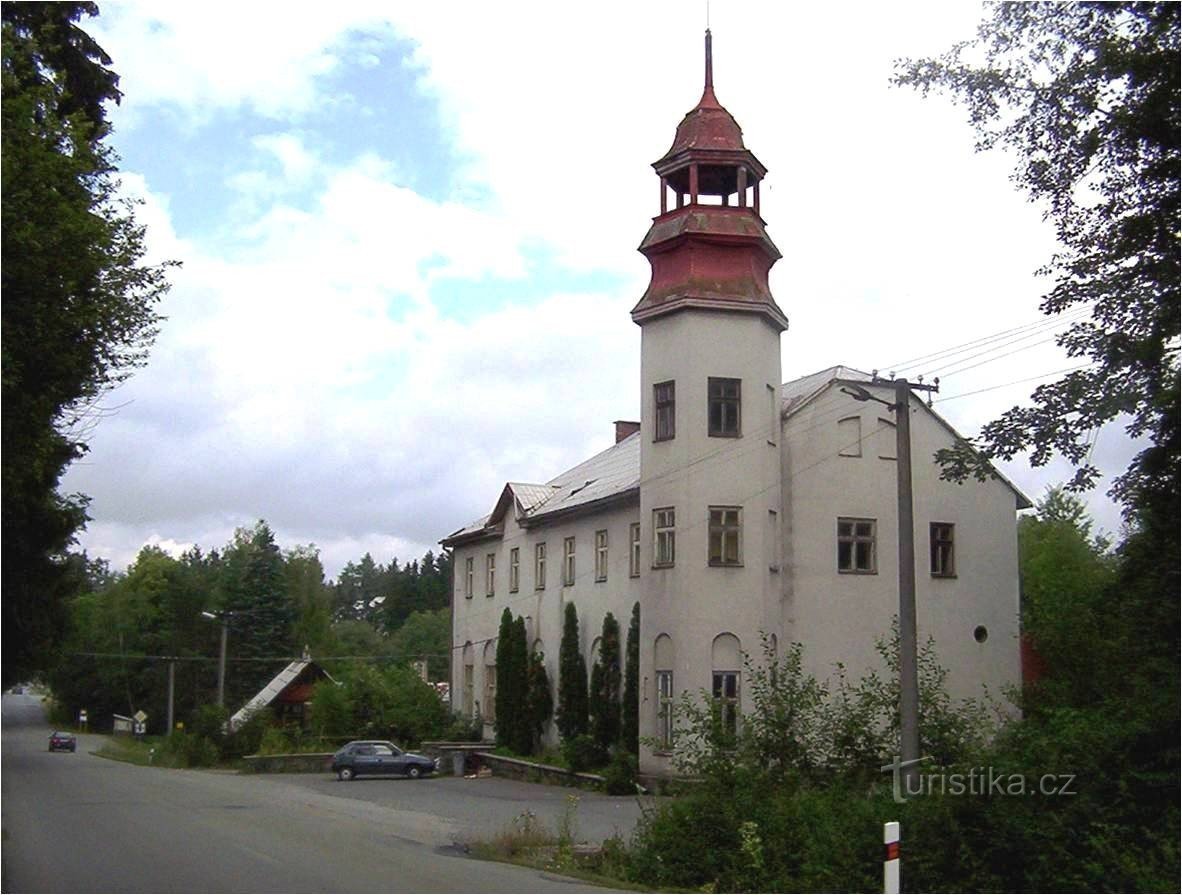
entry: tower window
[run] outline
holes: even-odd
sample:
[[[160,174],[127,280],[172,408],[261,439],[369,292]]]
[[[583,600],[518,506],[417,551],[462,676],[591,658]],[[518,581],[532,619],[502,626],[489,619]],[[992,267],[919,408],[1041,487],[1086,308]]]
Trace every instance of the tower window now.
[[[709,564],[714,566],[723,565],[741,565],[741,507],[709,507]]]
[[[675,384],[673,380],[654,384],[655,421],[654,441],[672,440],[675,435]]]
[[[708,435],[714,437],[739,437],[741,433],[741,380],[728,378],[708,377]]]
[[[675,510],[671,508],[654,509],[654,567],[670,567],[674,565],[675,559]]]

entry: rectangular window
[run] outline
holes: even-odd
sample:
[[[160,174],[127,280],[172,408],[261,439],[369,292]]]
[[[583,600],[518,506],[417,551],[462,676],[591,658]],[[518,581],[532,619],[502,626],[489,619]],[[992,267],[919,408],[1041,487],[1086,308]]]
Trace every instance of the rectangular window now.
[[[535,545],[535,590],[541,590],[545,588],[546,576],[546,542],[540,542]]]
[[[474,589],[474,558],[468,557],[465,561],[465,597],[470,600],[473,597]]]
[[[931,576],[936,577],[955,577],[954,525],[950,523],[930,523]]]
[[[575,537],[566,537],[564,541],[563,572],[563,584],[566,586],[573,586],[575,579]]]
[[[675,384],[673,380],[654,384],[655,424],[654,441],[660,441],[673,439],[675,435]]]
[[[675,513],[674,508],[662,508],[653,510],[654,522],[654,567],[670,567],[674,565],[675,559]]]
[[[485,665],[485,704],[481,713],[482,718],[486,722],[495,724],[496,719],[495,704],[496,691],[497,687],[496,674],[496,664]]]
[[[741,565],[741,507],[709,507],[709,565]]]
[[[840,518],[838,522],[838,571],[844,573],[853,573],[876,574],[876,521],[872,519],[862,519]]]
[[[607,581],[608,572],[608,534],[607,530],[598,530],[595,535],[595,580],[599,582]]]
[[[494,596],[495,590],[495,572],[496,556],[493,552],[486,555],[486,596],[490,597]]]
[[[475,675],[476,669],[468,664],[463,669],[463,715],[466,718],[472,718],[474,703],[476,698]]]
[[[520,564],[519,553],[519,548],[515,547],[510,549],[509,584],[509,588],[510,592],[515,593],[519,591],[519,568]]]
[[[713,676],[713,688],[712,693],[720,724],[724,733],[733,737],[737,732],[737,727],[739,712],[739,673],[734,671],[714,671]]]
[[[708,377],[708,435],[714,437],[739,437],[741,433],[741,380],[728,378]]]
[[[640,523],[632,523],[630,526],[630,548],[629,571],[630,577],[639,577],[640,573],[641,555],[641,540]]]
[[[658,749],[667,751],[673,747],[673,671],[665,671],[656,671],[657,701],[656,735]]]

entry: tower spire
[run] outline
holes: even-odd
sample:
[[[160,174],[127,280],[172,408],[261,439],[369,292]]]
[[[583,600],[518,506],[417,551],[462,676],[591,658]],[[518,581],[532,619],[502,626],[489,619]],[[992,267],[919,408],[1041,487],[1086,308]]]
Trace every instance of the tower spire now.
[[[712,91],[713,87],[712,45],[712,35],[708,26],[705,33],[705,89]]]

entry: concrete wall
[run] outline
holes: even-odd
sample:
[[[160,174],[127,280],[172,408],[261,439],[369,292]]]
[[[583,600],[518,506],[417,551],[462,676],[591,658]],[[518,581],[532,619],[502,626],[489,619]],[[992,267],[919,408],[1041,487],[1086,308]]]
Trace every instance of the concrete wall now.
[[[830,676],[835,662],[842,662],[853,680],[883,664],[875,649],[875,638],[888,638],[892,619],[898,614],[896,496],[893,413],[880,403],[855,401],[835,384],[785,422],[784,478],[786,511],[784,629],[790,640],[803,642],[808,671],[822,678]],[[994,695],[1020,679],[1015,492],[999,480],[959,485],[941,481],[932,456],[938,448],[953,445],[952,433],[914,396],[911,409],[918,633],[920,645],[933,636],[940,663],[949,670],[948,685],[953,697],[980,697],[986,684]],[[875,574],[842,574],[837,571],[837,517],[874,519],[877,527],[877,561]],[[929,526],[933,521],[955,525],[955,578],[932,577],[930,564]],[[888,401],[893,397],[890,386],[869,389]],[[987,639],[979,643],[973,634],[979,625],[987,630]]]

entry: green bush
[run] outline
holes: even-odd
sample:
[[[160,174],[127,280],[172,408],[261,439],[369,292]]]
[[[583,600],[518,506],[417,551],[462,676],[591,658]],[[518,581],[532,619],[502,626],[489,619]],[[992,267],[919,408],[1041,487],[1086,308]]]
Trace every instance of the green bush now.
[[[257,754],[266,755],[287,755],[298,750],[284,729],[270,725],[263,733]]]
[[[208,738],[181,731],[174,731],[164,741],[164,750],[172,759],[172,763],[181,767],[211,767],[217,765],[220,757],[218,747]]]
[[[636,791],[636,759],[625,750],[621,749],[615,753],[604,774],[606,792],[611,795],[634,795]]]
[[[595,739],[591,734],[581,734],[563,742],[562,747],[564,760],[571,771],[580,772],[603,767],[608,761],[608,753]]]
[[[269,728],[271,721],[271,713],[265,709],[251,713],[233,732],[228,732],[223,744],[223,754],[228,758],[240,758],[246,755],[258,754],[264,733]]]

